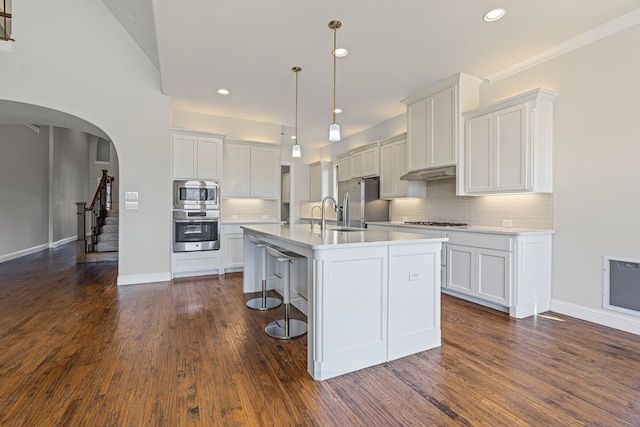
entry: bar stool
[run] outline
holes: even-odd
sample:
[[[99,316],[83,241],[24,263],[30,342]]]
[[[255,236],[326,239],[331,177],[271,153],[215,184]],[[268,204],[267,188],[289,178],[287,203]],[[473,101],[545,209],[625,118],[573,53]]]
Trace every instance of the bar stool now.
[[[299,337],[307,332],[307,322],[296,319],[290,319],[290,274],[291,264],[297,259],[303,258],[301,256],[292,252],[283,251],[267,245],[267,252],[280,263],[286,263],[282,277],[277,276],[283,280],[283,299],[285,311],[284,315],[284,319],[275,321],[270,323],[265,327],[265,331],[269,336],[280,339],[287,339]]]
[[[247,236],[251,242],[260,249],[260,266],[259,270],[262,290],[262,296],[249,300],[246,304],[249,308],[262,311],[269,310],[280,306],[282,302],[280,299],[272,297],[267,297],[267,250],[269,244],[251,235]]]

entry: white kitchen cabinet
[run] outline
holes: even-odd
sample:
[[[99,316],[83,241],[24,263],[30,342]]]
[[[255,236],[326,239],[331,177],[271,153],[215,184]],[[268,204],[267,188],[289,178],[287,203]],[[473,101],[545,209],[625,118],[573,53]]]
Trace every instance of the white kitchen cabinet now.
[[[281,181],[282,188],[281,191],[281,197],[282,203],[290,203],[290,187],[291,189],[290,182],[290,173],[284,173],[286,174],[282,174]]]
[[[521,318],[550,310],[551,288],[551,276],[552,232],[540,232],[508,234],[459,230],[449,230],[386,224],[367,224],[367,229],[417,233],[449,238],[448,242],[443,243],[442,266],[441,276],[443,293],[508,312],[512,317]]]
[[[401,176],[407,173],[407,144],[406,133],[404,133],[380,143],[380,199],[389,199],[409,197],[420,198],[426,197],[426,182],[404,181],[400,180]]]
[[[351,167],[351,157],[349,153],[344,154],[337,157],[338,175],[338,182],[346,181],[352,178]]]
[[[456,165],[458,161],[458,150],[463,134],[462,120],[459,113],[478,107],[480,79],[463,73],[459,73],[402,101],[407,105],[408,153],[408,170],[412,171],[443,166]]]
[[[232,224],[224,224],[222,228],[222,248],[224,252],[224,272],[242,271],[243,267],[244,252],[243,251],[243,231],[240,225]]]
[[[465,113],[464,171],[457,176],[464,182],[464,193],[469,195],[499,193],[528,192],[552,192],[552,129],[553,101],[558,94],[540,88],[492,105]]]
[[[326,196],[331,195],[332,173],[332,163],[329,161],[317,161],[317,162],[310,164],[310,201],[320,201]]]
[[[220,179],[222,168],[222,143],[223,137],[219,135],[211,135],[184,131],[176,130],[172,132],[172,175],[174,179]]]
[[[235,141],[225,141],[223,153],[224,162],[222,188],[223,196],[229,198],[249,198],[278,199],[280,195],[280,146],[269,144],[250,143]]]
[[[363,148],[357,149],[351,152],[351,176],[354,178],[363,178],[379,176],[379,146],[378,142],[373,144],[370,144]]]
[[[212,250],[210,251],[176,252],[172,252],[171,256],[172,272],[172,277],[187,277],[203,275],[218,274],[220,271],[220,250]]]

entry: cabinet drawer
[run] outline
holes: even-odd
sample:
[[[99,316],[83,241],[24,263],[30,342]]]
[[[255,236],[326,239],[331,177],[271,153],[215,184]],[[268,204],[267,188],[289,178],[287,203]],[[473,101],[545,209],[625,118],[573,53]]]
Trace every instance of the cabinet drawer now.
[[[240,225],[224,225],[224,233],[225,235],[236,234],[243,234],[243,230]]]
[[[461,245],[507,251],[511,252],[513,249],[513,238],[510,236],[505,236],[494,234],[487,234],[467,232],[448,232],[447,235],[449,239],[449,244]]]

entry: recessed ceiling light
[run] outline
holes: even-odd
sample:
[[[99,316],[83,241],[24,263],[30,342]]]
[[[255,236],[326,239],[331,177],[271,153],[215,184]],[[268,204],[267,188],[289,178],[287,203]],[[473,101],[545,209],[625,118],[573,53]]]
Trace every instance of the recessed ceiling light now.
[[[490,11],[484,14],[483,19],[486,22],[493,22],[498,20],[504,17],[506,13],[505,9],[498,8]]]
[[[334,55],[337,57],[344,57],[348,55],[348,50],[344,48],[337,48],[336,50],[335,48]]]
[[[336,108],[333,112],[336,112],[334,113],[339,114],[343,112],[340,108]]]
[[[226,89],[222,88],[217,90],[217,93],[221,95],[228,95],[230,92]]]

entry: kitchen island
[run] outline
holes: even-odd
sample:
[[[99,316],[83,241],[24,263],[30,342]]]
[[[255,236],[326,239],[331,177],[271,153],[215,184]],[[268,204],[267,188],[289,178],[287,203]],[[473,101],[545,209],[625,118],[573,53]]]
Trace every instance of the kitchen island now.
[[[252,235],[265,242],[303,256],[291,278],[304,283],[306,303],[298,307],[307,315],[308,329],[308,371],[315,380],[322,380],[441,346],[440,317],[440,266],[441,246],[447,239],[441,237],[389,231],[367,230],[360,231],[314,230],[308,225],[244,225],[244,292],[257,292],[261,288],[256,269],[259,250],[247,236]]]

